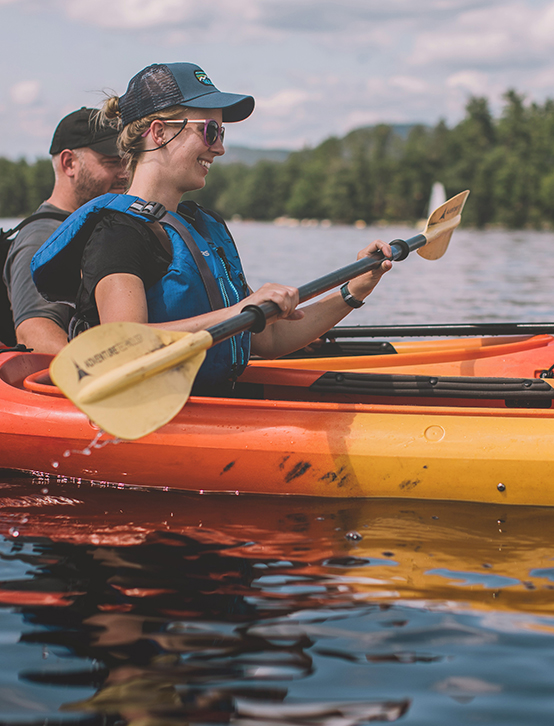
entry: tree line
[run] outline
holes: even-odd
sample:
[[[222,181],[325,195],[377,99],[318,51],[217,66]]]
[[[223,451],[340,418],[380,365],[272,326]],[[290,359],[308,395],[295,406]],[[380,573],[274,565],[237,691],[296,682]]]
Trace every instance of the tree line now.
[[[24,158],[14,162],[0,156],[0,217],[23,217],[34,212],[41,203],[51,195],[54,182],[54,174],[50,158],[40,159],[33,163],[28,163]]]
[[[504,96],[504,104],[499,117],[493,118],[487,98],[473,97],[468,100],[463,119],[450,129],[442,119],[435,126],[413,125],[407,135],[398,134],[393,126],[384,124],[354,130],[342,138],[330,137],[316,147],[294,152],[283,162],[260,161],[251,167],[240,163],[212,165],[206,188],[187,196],[229,219],[238,214],[244,219],[269,220],[284,216],[297,219],[326,219],[339,223],[367,222],[413,222],[427,216],[428,202],[433,182],[443,182],[448,197],[468,188],[471,192],[464,211],[464,225],[480,228],[491,225],[513,228],[548,228],[554,225],[554,100],[526,104],[524,96],[510,89]],[[32,163],[0,159],[0,216],[19,216],[32,212],[50,192],[54,178],[49,159]]]

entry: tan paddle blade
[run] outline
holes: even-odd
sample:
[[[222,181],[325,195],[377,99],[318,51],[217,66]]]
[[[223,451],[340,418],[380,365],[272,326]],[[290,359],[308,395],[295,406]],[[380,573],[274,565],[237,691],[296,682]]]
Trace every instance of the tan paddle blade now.
[[[428,240],[428,244],[417,250],[418,254],[424,258],[430,260],[436,260],[443,256],[447,248],[454,230],[459,224],[461,220],[461,214],[469,193],[468,189],[447,201],[436,209],[430,216],[423,234]]]
[[[53,381],[67,397],[104,431],[122,439],[137,439],[155,430],[172,419],[185,404],[208,347],[202,333],[194,334],[161,330],[136,323],[111,323],[95,327],[81,334],[62,350],[51,363],[50,374]]]

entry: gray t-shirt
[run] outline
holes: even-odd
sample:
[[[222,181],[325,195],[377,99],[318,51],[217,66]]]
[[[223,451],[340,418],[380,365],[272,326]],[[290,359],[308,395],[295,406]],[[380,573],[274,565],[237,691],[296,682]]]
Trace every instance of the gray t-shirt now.
[[[59,226],[62,223],[54,219],[41,219],[27,225],[18,233],[9,250],[4,269],[4,278],[11,304],[15,327],[21,324],[24,320],[37,317],[50,319],[66,331],[73,313],[73,308],[67,304],[47,302],[37,290],[31,276],[30,265],[33,255]],[[38,208],[37,212],[51,211],[63,213],[65,211],[45,202]]]

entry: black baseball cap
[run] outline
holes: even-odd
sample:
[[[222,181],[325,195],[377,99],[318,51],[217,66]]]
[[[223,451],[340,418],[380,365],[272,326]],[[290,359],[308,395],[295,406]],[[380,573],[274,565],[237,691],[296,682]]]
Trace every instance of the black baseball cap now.
[[[254,97],[221,92],[217,89],[204,71],[198,66],[191,63],[183,62],[168,64],[153,64],[144,69],[132,78],[125,93],[119,98],[119,106],[123,125],[174,105],[184,105],[191,108],[222,109],[224,122],[235,122],[243,120],[252,113],[255,104]]]
[[[60,121],[54,133],[49,153],[53,155],[61,153],[65,149],[71,150],[80,148],[89,147],[102,154],[109,156],[119,156],[117,144],[118,131],[111,126],[99,125],[96,119],[99,110],[83,107],[69,114]]]

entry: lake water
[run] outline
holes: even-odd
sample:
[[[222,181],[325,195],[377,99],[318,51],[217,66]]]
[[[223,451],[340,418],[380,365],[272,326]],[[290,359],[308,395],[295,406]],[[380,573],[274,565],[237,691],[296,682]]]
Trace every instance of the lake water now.
[[[364,307],[351,313],[346,320],[349,325],[368,324],[408,324],[474,322],[544,322],[554,320],[554,306],[551,297],[554,275],[554,232],[473,231],[461,229],[455,231],[445,255],[437,261],[428,261],[414,253],[394,267],[383,279]],[[254,288],[269,280],[296,285],[302,284],[354,261],[359,250],[377,238],[389,242],[397,238],[407,239],[418,231],[404,227],[366,228],[362,230],[344,226],[333,226],[329,228],[290,228],[245,222],[230,225],[240,250],[250,285]]]
[[[101,724],[107,726],[173,726],[179,724],[255,726],[361,726],[374,721],[424,726],[484,724],[547,725],[554,719],[554,509],[405,501],[332,501],[240,496],[210,496],[101,487],[0,473],[0,725]],[[366,306],[348,316],[348,324],[376,324],[554,320],[550,297],[554,234],[460,231],[441,260],[430,262],[413,255],[389,272]],[[299,285],[353,260],[357,250],[377,236],[388,241],[415,233],[410,229],[290,228],[235,222],[232,226],[253,288],[269,279]]]

